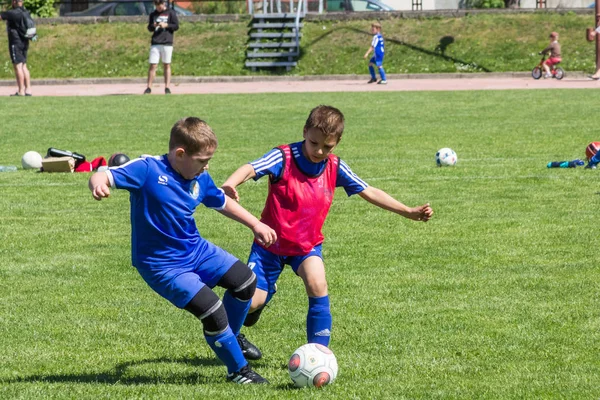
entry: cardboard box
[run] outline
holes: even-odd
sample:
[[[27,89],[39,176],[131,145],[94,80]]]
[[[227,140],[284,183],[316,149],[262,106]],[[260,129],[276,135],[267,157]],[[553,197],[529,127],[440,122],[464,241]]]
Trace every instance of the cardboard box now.
[[[49,157],[42,159],[42,172],[74,172],[75,163],[75,159],[72,157]]]

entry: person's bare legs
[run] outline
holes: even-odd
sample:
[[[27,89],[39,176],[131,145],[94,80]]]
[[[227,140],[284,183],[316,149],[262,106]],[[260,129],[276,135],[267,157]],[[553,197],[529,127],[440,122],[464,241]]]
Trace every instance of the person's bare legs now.
[[[148,71],[147,88],[151,88],[156,74],[157,64],[150,64],[149,70]]]
[[[169,64],[163,64],[164,74],[165,89],[169,88],[171,79],[171,65]]]
[[[19,63],[17,64],[13,64],[16,80],[18,88],[18,92],[16,92],[20,95],[25,95],[25,88],[23,67],[24,63]]]
[[[600,67],[596,72],[595,74],[591,75],[591,78],[596,79],[600,79]]]
[[[24,63],[23,66],[24,87],[24,89],[25,94],[31,94],[31,86],[30,73],[27,67],[27,63]]]
[[[550,68],[546,63],[545,61],[543,64],[544,72],[545,70],[545,75],[546,77],[551,76]]]

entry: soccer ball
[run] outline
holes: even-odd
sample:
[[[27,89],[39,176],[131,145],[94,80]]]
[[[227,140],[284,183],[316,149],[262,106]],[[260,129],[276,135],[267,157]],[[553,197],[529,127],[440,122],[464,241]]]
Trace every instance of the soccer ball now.
[[[108,166],[111,167],[116,167],[124,164],[130,161],[129,157],[126,155],[122,153],[116,153],[112,155],[111,156],[108,161]]]
[[[328,348],[320,344],[313,343],[309,343],[298,348],[292,355],[288,363],[288,370],[290,377],[296,387],[322,387],[334,381],[338,372],[338,366],[337,361],[332,351]]]
[[[25,169],[38,169],[42,168],[42,156],[38,153],[34,151],[28,151],[23,155],[21,160],[22,166]]]
[[[600,142],[592,142],[586,147],[585,154],[586,152],[586,157],[588,160],[589,161],[597,152],[600,148]]]
[[[454,166],[457,162],[457,156],[455,152],[449,148],[443,148],[437,151],[435,156],[436,164],[441,167],[442,166]]]

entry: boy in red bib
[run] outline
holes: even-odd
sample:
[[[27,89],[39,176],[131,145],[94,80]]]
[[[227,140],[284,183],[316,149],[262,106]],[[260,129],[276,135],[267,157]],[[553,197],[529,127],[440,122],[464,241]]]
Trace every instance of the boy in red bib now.
[[[243,325],[252,326],[257,322],[261,312],[276,291],[276,282],[286,264],[303,280],[309,300],[309,308],[307,318],[307,342],[329,346],[332,322],[325,270],[321,249],[324,238],[321,230],[330,208],[336,187],[343,187],[348,195],[358,194],[370,203],[413,220],[426,222],[434,214],[429,204],[411,208],[406,206],[383,191],[368,185],[350,170],[348,166],[332,153],[342,137],[344,126],[344,115],[334,107],[321,105],[312,110],[305,124],[303,133],[304,141],[280,146],[272,150],[259,159],[244,165],[234,172],[221,187],[227,195],[238,201],[239,197],[236,187],[250,179],[256,180],[265,175],[269,175],[269,190],[261,221],[276,231],[278,240],[268,248],[255,241],[252,247],[248,264],[257,276],[257,288],[252,300],[250,312]],[[247,359],[259,359],[262,355],[260,350],[240,334],[238,340]]]

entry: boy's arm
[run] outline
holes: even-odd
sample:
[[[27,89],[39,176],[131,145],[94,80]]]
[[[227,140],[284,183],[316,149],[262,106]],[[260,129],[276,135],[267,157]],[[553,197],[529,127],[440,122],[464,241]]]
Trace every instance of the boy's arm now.
[[[370,48],[368,50],[365,54],[363,58],[366,59],[367,59],[369,55],[373,50],[374,52],[374,50],[373,46],[370,46]]]
[[[250,164],[245,164],[239,168],[223,183],[222,188],[226,195],[239,202],[239,194],[235,188],[241,184],[257,176],[253,166]]]
[[[173,9],[170,16],[171,17],[167,27],[169,29],[173,32],[177,31],[179,28],[179,24],[178,17],[175,11]]]
[[[408,207],[402,203],[398,201],[382,190],[370,186],[358,194],[362,197],[362,198],[375,205],[383,209],[393,212],[409,219],[426,222],[432,217],[433,211],[428,204],[412,208]]]
[[[154,19],[154,13],[151,13],[149,16],[148,24],[147,28],[149,32],[154,32],[156,28],[155,22]]]
[[[547,53],[551,51],[552,46],[551,45],[542,50],[539,54],[542,55]]]
[[[265,224],[261,222],[249,212],[236,202],[232,201],[226,201],[224,208],[218,211],[227,217],[241,223],[251,229],[255,237],[259,243],[267,247],[274,243],[278,239],[275,231]]]
[[[91,191],[94,198],[98,201],[105,197],[110,197],[110,188],[109,190],[110,182],[107,173],[103,171],[94,173],[90,178],[88,186]]]

